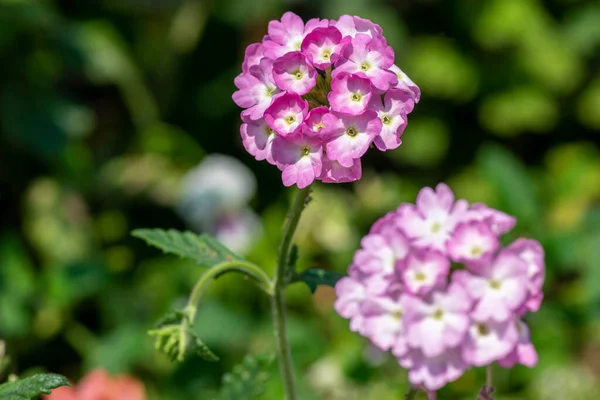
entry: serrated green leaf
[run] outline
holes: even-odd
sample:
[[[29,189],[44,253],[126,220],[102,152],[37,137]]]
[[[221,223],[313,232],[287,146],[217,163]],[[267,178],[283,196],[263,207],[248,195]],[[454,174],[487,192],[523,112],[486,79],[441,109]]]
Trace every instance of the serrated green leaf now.
[[[212,237],[206,234],[198,235],[191,232],[182,232],[175,230],[149,229],[139,229],[133,231],[132,235],[145,241],[150,245],[158,248],[167,253],[175,254],[183,258],[191,259],[204,266],[211,267],[227,261],[240,260],[244,259],[236,254]]]
[[[166,314],[161,318],[157,324],[156,323],[157,328],[160,328],[171,325],[180,325],[187,317],[186,313],[182,310],[172,310]]]
[[[318,285],[325,285],[333,287],[344,275],[334,271],[320,269],[318,268],[311,268],[297,275],[296,276],[293,281],[296,282],[302,281],[308,286],[313,294],[316,290]]]
[[[177,360],[183,362],[187,354],[195,354],[207,361],[218,361],[219,359],[208,347],[192,329],[188,315],[183,311],[179,310],[175,310],[166,315],[157,325],[157,329],[151,330],[149,334],[156,337],[156,347],[168,356],[172,361]]]
[[[187,349],[188,353],[193,353],[199,356],[204,360],[214,362],[219,361],[219,357],[213,353],[210,349],[200,338],[194,331],[188,329],[188,342]]]
[[[43,394],[49,394],[51,390],[61,386],[69,386],[69,383],[65,377],[55,374],[39,374],[16,381],[7,383],[0,385],[0,399],[5,400],[29,400],[37,397]]]
[[[267,382],[270,377],[269,367],[274,359],[274,355],[265,355],[255,356],[247,355],[244,359],[242,363],[234,367],[233,371],[224,375],[222,387],[219,400],[257,400],[265,391],[265,387]]]

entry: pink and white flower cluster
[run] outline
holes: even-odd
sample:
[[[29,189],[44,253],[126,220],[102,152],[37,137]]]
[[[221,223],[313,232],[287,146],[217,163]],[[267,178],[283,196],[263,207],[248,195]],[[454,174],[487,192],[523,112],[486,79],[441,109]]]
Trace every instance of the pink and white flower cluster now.
[[[312,19],[305,24],[300,17],[288,11],[282,16],[281,21],[271,21],[262,42],[249,45],[246,50],[241,74],[236,77],[235,84],[238,89],[233,95],[233,100],[243,108],[241,134],[245,149],[258,160],[265,160],[281,169],[284,186],[296,185],[300,188],[308,186],[315,180],[331,183],[356,181],[361,177],[361,158],[373,143],[381,151],[397,148],[401,143],[401,136],[407,124],[407,117],[420,97],[420,90],[394,63],[394,52],[383,37],[381,27],[366,19],[345,15],[336,20]]]
[[[495,362],[504,367],[511,367],[517,363],[532,367],[537,363],[537,354],[530,340],[528,328],[523,321],[524,316],[539,309],[543,297],[542,288],[545,273],[544,252],[538,241],[520,238],[505,247],[500,246],[500,236],[512,229],[516,222],[515,218],[483,204],[469,204],[464,200],[456,200],[448,185],[440,184],[434,189],[427,187],[420,191],[415,204],[401,204],[398,209],[379,219],[364,238],[349,270],[349,275],[337,283],[335,308],[341,316],[350,319],[350,329],[370,339],[373,344],[385,351],[391,351],[402,367],[409,369],[409,379],[414,386],[421,385],[430,390],[436,390],[457,379],[471,366],[484,366]]]

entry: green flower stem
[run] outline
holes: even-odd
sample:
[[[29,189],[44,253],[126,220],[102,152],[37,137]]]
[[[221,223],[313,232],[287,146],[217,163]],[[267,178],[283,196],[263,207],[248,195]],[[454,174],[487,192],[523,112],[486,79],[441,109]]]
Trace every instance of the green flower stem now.
[[[268,294],[272,296],[273,292],[273,283],[265,272],[259,267],[246,261],[236,260],[237,261],[225,262],[211,268],[201,276],[194,287],[187,303],[186,310],[190,323],[194,320],[197,309],[197,305],[206,285],[215,278],[229,272],[239,272],[254,279],[259,282],[262,289]]]
[[[404,400],[415,400],[417,397],[419,390],[411,386],[406,393],[404,397]]]
[[[295,388],[293,367],[290,347],[287,339],[284,291],[288,278],[288,274],[287,267],[292,239],[299,222],[301,214],[307,202],[310,192],[309,187],[299,190],[292,205],[284,227],[283,234],[278,253],[277,268],[273,286],[272,305],[272,312],[274,323],[274,331],[277,347],[280,370],[284,386],[285,400],[297,400]]]
[[[492,364],[488,364],[486,368],[486,384],[488,387],[492,387],[493,383],[492,372]]]

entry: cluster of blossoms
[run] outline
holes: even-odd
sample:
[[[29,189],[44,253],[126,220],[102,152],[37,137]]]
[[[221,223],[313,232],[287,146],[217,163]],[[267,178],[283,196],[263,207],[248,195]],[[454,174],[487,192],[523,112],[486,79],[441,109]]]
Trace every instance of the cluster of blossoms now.
[[[536,240],[520,238],[502,248],[498,238],[513,228],[516,222],[515,218],[482,204],[469,204],[464,200],[456,200],[448,185],[440,184],[435,189],[423,188],[418,195],[416,204],[401,204],[398,209],[378,220],[361,242],[361,249],[357,251],[347,276],[336,284],[337,300],[335,306],[340,315],[350,320],[351,329],[370,339],[372,343],[384,351],[391,351],[402,367],[409,369],[409,379],[413,385],[421,385],[429,390],[436,390],[457,379],[471,366],[484,366],[496,362],[501,366],[509,368],[518,363],[528,366],[537,364],[537,354],[530,340],[528,328],[523,321],[525,314],[539,309],[543,297],[542,288],[545,268],[543,248]]]
[[[420,90],[394,63],[394,52],[383,37],[381,27],[366,19],[345,15],[336,20],[312,19],[305,24],[299,16],[289,12],[283,15],[280,21],[271,21],[262,42],[251,44],[246,50],[241,74],[236,77],[235,84],[238,89],[233,95],[234,101],[243,108],[241,134],[245,149],[258,160],[265,160],[281,169],[284,186],[306,187],[316,179],[328,183],[350,182],[361,178],[361,158],[373,143],[381,151],[397,148],[401,143],[401,136],[407,123],[407,117],[420,97]]]

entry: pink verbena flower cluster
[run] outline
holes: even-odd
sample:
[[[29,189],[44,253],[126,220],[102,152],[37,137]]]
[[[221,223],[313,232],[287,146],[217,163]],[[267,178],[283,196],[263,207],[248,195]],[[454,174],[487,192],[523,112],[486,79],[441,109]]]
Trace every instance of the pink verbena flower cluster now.
[[[523,321],[525,314],[539,309],[543,297],[542,288],[545,272],[544,251],[536,240],[520,238],[505,247],[501,247],[499,237],[512,229],[516,222],[515,218],[482,204],[469,204],[464,200],[455,200],[451,188],[440,183],[435,190],[427,187],[421,190],[415,204],[405,204],[377,221],[361,242],[361,249],[356,252],[348,275],[337,283],[335,308],[341,316],[350,319],[350,329],[370,339],[373,344],[385,351],[391,351],[402,367],[409,369],[409,381],[433,391],[458,378],[471,366],[484,366],[495,362],[504,367],[511,367],[518,363],[533,367],[537,362],[537,354],[530,340],[528,328]]]
[[[281,169],[284,186],[296,185],[300,188],[308,186],[315,180],[331,183],[356,181],[361,177],[361,158],[373,143],[381,151],[397,148],[401,143],[401,136],[407,124],[407,117],[420,97],[420,90],[394,63],[394,51],[387,43],[379,26],[366,19],[345,15],[336,20],[311,19],[305,24],[299,16],[287,11],[279,21],[271,21],[263,41],[247,46],[241,74],[234,79],[237,90],[233,95],[234,101],[245,110],[240,114],[243,121],[240,131],[245,149],[258,160],[265,160]]]

